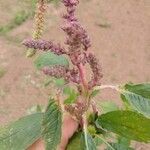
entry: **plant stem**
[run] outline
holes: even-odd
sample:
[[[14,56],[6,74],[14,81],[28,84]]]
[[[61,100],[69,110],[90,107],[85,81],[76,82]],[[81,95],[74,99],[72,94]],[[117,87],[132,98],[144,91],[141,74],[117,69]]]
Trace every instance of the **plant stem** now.
[[[98,110],[94,101],[91,101],[91,103],[94,114],[98,114]]]
[[[88,144],[87,133],[87,121],[86,116],[87,115],[83,114],[83,126],[84,138],[85,140],[86,150],[89,150]]]
[[[85,74],[85,70],[83,65],[81,64],[77,65],[77,67],[78,67],[81,80],[83,86],[86,91],[88,90],[88,85],[86,81]]]
[[[118,85],[103,85],[95,87],[95,89],[107,89],[108,88],[113,89],[117,91],[121,91],[120,90]]]

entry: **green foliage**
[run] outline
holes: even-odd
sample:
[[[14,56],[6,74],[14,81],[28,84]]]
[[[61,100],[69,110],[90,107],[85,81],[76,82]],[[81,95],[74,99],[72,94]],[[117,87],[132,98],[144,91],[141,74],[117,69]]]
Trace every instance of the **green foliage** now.
[[[92,137],[88,134],[87,133],[87,137],[85,140],[84,135],[84,133],[80,132],[77,133],[76,132],[70,140],[68,146],[67,144],[67,149],[65,150],[96,150],[96,145]],[[89,145],[84,144],[86,143]]]
[[[73,135],[73,136],[70,140],[67,146],[66,150],[85,150],[83,149],[82,140],[82,132],[78,132]]]
[[[6,34],[10,31],[17,27],[18,26],[22,25],[26,20],[33,17],[35,13],[35,11],[34,11],[36,6],[37,0],[23,0],[23,3],[25,3],[25,5],[29,5],[30,6],[26,8],[22,8],[22,10],[18,10],[17,12],[11,20],[5,25],[0,25],[0,34]],[[58,5],[60,0],[48,0],[48,4],[49,2],[53,2],[57,7]],[[31,50],[29,50],[27,55],[28,57],[32,57],[29,55],[32,55],[33,51],[31,54]]]
[[[96,119],[97,119],[97,115],[96,115],[93,113],[89,113],[87,116],[88,120],[87,118],[89,124],[91,124],[95,123]]]
[[[97,131],[96,130],[95,126],[91,125],[89,125],[87,129],[89,134],[93,136],[94,135],[95,135]]]
[[[0,128],[0,149],[3,150],[24,150],[26,149],[31,145],[37,140],[41,137],[41,125],[43,114],[41,113],[36,113],[22,118],[15,122],[10,124],[9,126],[2,128]]]
[[[150,118],[150,84],[140,84],[136,85],[132,84],[127,84],[124,86],[124,90],[121,91],[122,95],[122,98],[125,102],[126,103],[133,109],[137,111],[145,116]]]
[[[101,107],[103,113],[108,113],[106,112],[114,111],[119,109],[117,105],[113,102],[109,101],[111,102],[107,101],[109,102],[104,102],[100,103],[100,107]]]
[[[146,118],[143,116],[135,112],[129,111],[114,111],[102,115],[98,117],[97,124],[99,124],[103,128],[113,132],[129,139],[134,140],[146,142],[149,142],[150,140],[150,119]]]
[[[125,90],[129,91],[138,95],[141,95],[142,97],[150,99],[150,83],[145,83],[141,84],[126,84],[124,87]]]
[[[63,91],[64,91],[64,94],[68,96],[66,100],[65,98],[64,104],[70,104],[74,103],[77,99],[78,95],[78,93],[75,93],[77,92],[73,89],[69,87],[65,87]]]
[[[85,134],[85,130],[82,136],[84,137],[83,140],[84,138],[83,143],[84,150],[96,150],[96,145],[94,140],[90,134],[86,133]]]
[[[18,11],[15,15],[14,17],[7,25],[3,26],[0,27],[0,33],[3,33],[4,34],[8,32],[16,27],[20,25],[24,22],[29,18],[30,14],[24,10],[20,10],[22,11]]]
[[[99,137],[100,136],[96,135],[95,134],[94,141],[96,145],[97,146],[99,146],[104,143],[103,142]]]
[[[98,139],[97,138],[98,142],[102,142],[99,144],[105,143],[106,146],[111,150],[115,150],[111,145],[111,144],[107,142],[105,138],[104,139],[103,135],[96,135]]]
[[[60,65],[68,68],[69,67],[69,63],[67,59],[63,56],[59,56],[54,54],[55,53],[50,52],[46,52],[40,55],[36,58],[35,62],[34,62],[37,69],[42,69],[43,67],[50,66]]]
[[[28,19],[29,15],[30,14],[23,10],[21,11],[16,14],[14,20],[13,18],[13,22],[16,26],[20,25]]]
[[[63,87],[66,83],[66,81],[62,78],[58,79],[54,79],[54,83],[56,87]]]
[[[110,143],[111,146],[116,150],[132,150],[134,149],[130,147],[130,141],[127,139],[123,137],[119,137],[118,141],[115,143]],[[107,150],[111,150],[111,149],[108,145]]]
[[[43,132],[42,132],[44,140],[45,140],[46,148],[46,150],[56,150],[57,146],[60,142],[61,136],[61,129],[62,119],[62,115],[59,107],[56,103],[55,100],[51,99],[49,102],[49,104],[44,115],[43,120],[42,126],[43,128]]]

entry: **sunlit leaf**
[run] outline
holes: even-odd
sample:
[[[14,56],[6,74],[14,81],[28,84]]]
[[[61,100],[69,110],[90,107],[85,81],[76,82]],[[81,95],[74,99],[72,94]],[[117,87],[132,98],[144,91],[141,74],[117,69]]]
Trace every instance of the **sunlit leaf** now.
[[[147,117],[150,118],[150,84],[140,84],[136,85],[132,84],[127,84],[123,87],[125,88],[121,91],[122,95],[122,98],[125,103],[129,105],[129,107],[130,107],[135,110]]]
[[[131,92],[141,96],[145,98],[146,98],[150,99],[150,83],[145,83],[141,84],[126,84],[124,87],[125,89]]]
[[[96,150],[96,145],[94,140],[88,133],[86,139],[84,137],[84,133],[80,132],[79,133],[75,133],[73,137],[71,138],[67,147],[67,150]],[[89,145],[84,144],[86,143]]]
[[[147,118],[142,115],[139,114],[135,112],[129,111],[114,111],[102,115],[98,117],[97,124],[98,124],[103,128],[118,134],[119,135],[127,138],[133,140],[141,141],[145,142],[149,142],[150,140],[150,119]]]
[[[100,108],[101,108],[103,113],[108,113],[106,112],[114,111],[119,109],[117,105],[115,103],[110,101],[105,101],[107,102],[101,102],[100,104]]]

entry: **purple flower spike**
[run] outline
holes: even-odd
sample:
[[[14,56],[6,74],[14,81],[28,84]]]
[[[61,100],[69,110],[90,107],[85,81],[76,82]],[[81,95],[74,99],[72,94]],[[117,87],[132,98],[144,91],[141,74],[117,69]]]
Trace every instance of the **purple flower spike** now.
[[[37,40],[30,39],[23,41],[23,45],[24,45],[29,48],[37,49],[45,51],[50,51],[58,55],[66,54],[66,53],[65,49],[60,46],[60,44],[54,44],[53,42],[44,40]]]
[[[66,7],[70,7],[77,6],[77,5],[79,2],[79,0],[62,0],[62,1]]]
[[[78,0],[77,0],[63,0],[64,5],[67,7],[67,14],[66,14],[62,17],[67,21],[67,25],[62,28],[65,33],[66,31],[66,33],[68,36],[65,43],[66,44],[69,46],[69,50],[71,53],[76,51],[80,51],[84,50],[87,51],[90,46],[91,48],[91,42],[89,37],[86,31],[79,23],[76,17],[75,16],[75,5],[76,7],[79,2]]]
[[[87,62],[88,62],[93,73],[91,81],[89,83],[89,89],[93,88],[93,87],[102,84],[100,82],[103,76],[101,67],[100,66],[97,59],[96,58],[92,53],[89,53],[87,57]]]
[[[57,65],[59,66],[45,67],[41,70],[45,73],[44,74],[55,77],[56,78],[61,78],[65,76],[66,76],[67,72],[67,69],[65,67],[61,66]]]

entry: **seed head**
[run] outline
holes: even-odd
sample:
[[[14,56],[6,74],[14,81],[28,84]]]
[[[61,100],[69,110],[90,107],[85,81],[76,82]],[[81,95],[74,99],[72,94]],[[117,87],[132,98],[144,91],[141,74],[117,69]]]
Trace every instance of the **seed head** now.
[[[41,38],[43,32],[45,20],[45,16],[47,5],[47,0],[38,0],[36,13],[35,14],[35,24],[33,25],[35,25],[34,29],[35,27],[33,34],[33,39],[37,39]]]
[[[65,67],[58,65],[50,67],[45,67],[41,70],[45,73],[44,74],[57,78],[61,78],[65,76],[66,76],[67,72],[67,69]]]
[[[62,48],[60,44],[54,44],[53,42],[39,39],[39,40],[28,39],[23,41],[23,45],[24,45],[28,48],[38,49],[41,50],[46,51],[50,51],[58,55],[65,54],[66,52],[64,48]]]
[[[66,24],[63,28],[62,26],[63,31],[67,34],[67,36],[65,44],[69,45],[68,46],[68,49],[71,53],[76,51],[80,51],[85,50],[86,52],[91,45],[90,39],[86,31],[79,23],[76,17],[75,16],[75,12],[76,8],[74,7],[80,2],[77,0],[63,0],[63,2],[67,9],[67,12],[64,16],[63,14],[63,18],[66,20]]]
[[[87,61],[89,64],[93,74],[92,77],[91,81],[88,83],[90,89],[93,88],[93,87],[101,84],[101,80],[103,76],[102,74],[102,70],[100,65],[96,57],[91,53],[89,53],[87,57]]]

